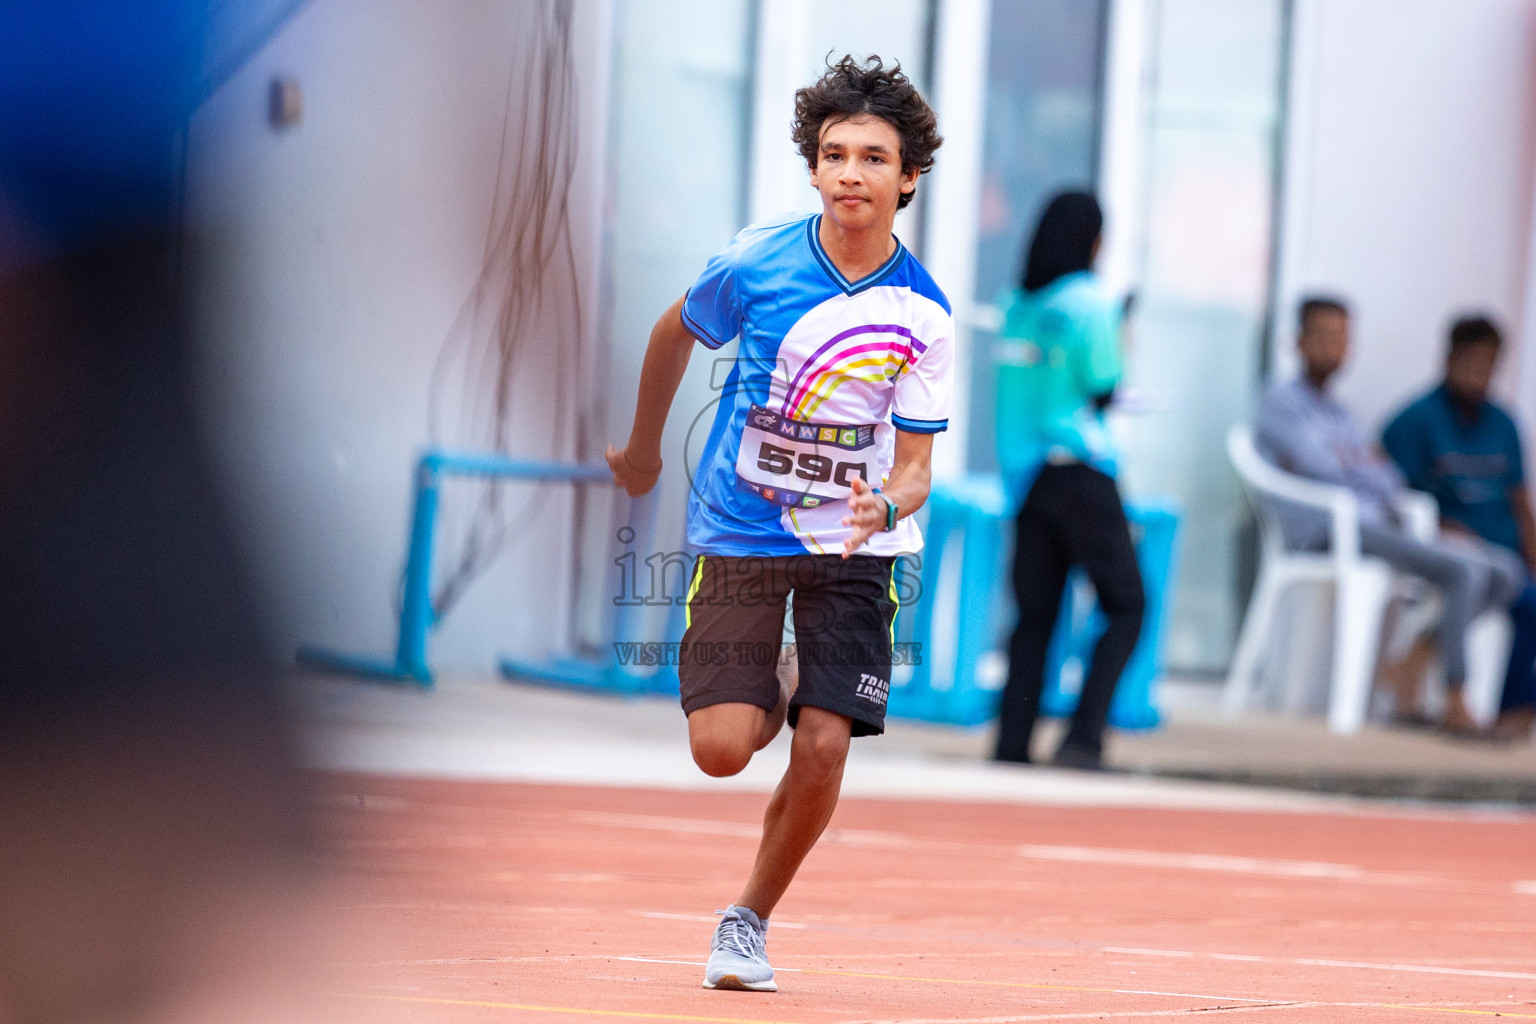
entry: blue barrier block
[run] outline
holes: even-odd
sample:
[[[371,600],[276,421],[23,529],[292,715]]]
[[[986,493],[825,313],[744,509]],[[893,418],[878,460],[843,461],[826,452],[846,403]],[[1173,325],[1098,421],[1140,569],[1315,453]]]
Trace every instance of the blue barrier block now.
[[[928,502],[920,576],[923,599],[897,622],[900,638],[921,645],[922,662],[894,681],[888,710],[892,716],[961,725],[978,725],[996,716],[1000,691],[979,686],[977,673],[982,657],[1004,640],[1014,624],[1006,555],[1012,540],[1004,485],[997,474],[975,474],[934,485]],[[1176,504],[1157,500],[1130,503],[1125,507],[1135,538],[1148,599],[1141,637],[1116,691],[1110,714],[1111,724],[1123,729],[1149,729],[1160,723],[1153,690],[1161,669],[1161,646],[1171,585],[1179,515]],[[1061,686],[1064,668],[1069,678],[1085,661],[1104,624],[1085,581],[1074,580],[1067,590],[1050,647],[1042,709],[1050,715],[1070,714],[1076,705],[1076,689]],[[934,650],[936,601],[941,585],[958,586],[955,621],[943,623],[953,631],[954,653]],[[947,561],[956,531],[960,533],[959,570]]]
[[[933,486],[925,506],[924,547],[919,577],[922,597],[911,610],[898,614],[899,635],[920,646],[921,659],[905,680],[894,680],[887,712],[894,716],[961,725],[977,725],[995,716],[997,695],[976,685],[977,669],[982,658],[993,646],[999,611],[995,592],[1006,539],[1002,528],[1008,503],[999,477],[973,475]],[[954,627],[954,658],[938,665],[934,642],[936,597],[943,583],[958,583],[957,621],[946,624]],[[958,574],[947,570],[944,553],[959,532],[960,562]]]

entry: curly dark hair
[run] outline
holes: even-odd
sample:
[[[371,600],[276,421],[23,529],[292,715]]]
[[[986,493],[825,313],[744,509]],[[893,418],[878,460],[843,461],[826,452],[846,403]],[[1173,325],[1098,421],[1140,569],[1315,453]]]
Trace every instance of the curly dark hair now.
[[[875,116],[891,125],[898,132],[903,173],[930,171],[934,152],[944,141],[938,133],[935,113],[896,62],[887,68],[877,55],[871,55],[861,64],[850,54],[827,66],[827,71],[814,85],[797,90],[795,97],[795,118],[792,125],[792,137],[809,167],[816,167],[823,127],[864,115]],[[906,207],[915,196],[915,191],[899,196],[898,209]]]

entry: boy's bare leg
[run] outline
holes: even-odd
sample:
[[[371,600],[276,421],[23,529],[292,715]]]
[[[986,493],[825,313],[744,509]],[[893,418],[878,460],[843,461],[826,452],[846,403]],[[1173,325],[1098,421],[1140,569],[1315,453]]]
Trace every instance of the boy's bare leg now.
[[[780,667],[780,696],[774,710],[766,712],[755,705],[740,703],[726,703],[698,709],[688,716],[691,752],[696,763],[705,773],[715,777],[733,776],[745,768],[753,753],[764,748],[775,738],[786,722],[789,699],[794,690],[795,678],[787,677]]]
[[[772,797],[765,816],[764,830],[752,876],[736,905],[750,908],[762,919],[768,919],[804,859],[823,832],[837,803],[851,735],[851,719],[813,706],[801,707],[793,740],[789,768]]]
[[[698,709],[688,715],[690,745],[693,758],[700,769],[710,776],[725,777],[737,774],[746,766],[757,749],[769,723],[770,713],[755,705],[743,703],[722,703]]]
[[[775,669],[780,688],[779,702],[773,711],[768,714],[757,750],[765,747],[775,738],[787,720],[788,704],[798,686],[798,664],[794,645],[790,644],[781,650],[781,657]]]

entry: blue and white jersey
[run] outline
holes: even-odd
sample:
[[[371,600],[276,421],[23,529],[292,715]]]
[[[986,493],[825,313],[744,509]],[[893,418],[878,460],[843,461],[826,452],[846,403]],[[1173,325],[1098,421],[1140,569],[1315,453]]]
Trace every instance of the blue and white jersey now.
[[[820,215],[746,228],[710,261],[681,307],[683,324],[706,346],[716,349],[740,335],[738,357],[725,383],[713,424],[695,468],[688,510],[688,541],[699,552],[726,555],[840,554],[852,528],[842,526],[853,476],[880,487],[892,469],[896,429],[929,434],[946,429],[950,410],[953,325],[948,301],[922,266],[899,244],[884,266],[855,283],[847,282],[820,245]],[[920,550],[922,535],[909,516],[892,531],[875,533],[858,553],[885,556]]]

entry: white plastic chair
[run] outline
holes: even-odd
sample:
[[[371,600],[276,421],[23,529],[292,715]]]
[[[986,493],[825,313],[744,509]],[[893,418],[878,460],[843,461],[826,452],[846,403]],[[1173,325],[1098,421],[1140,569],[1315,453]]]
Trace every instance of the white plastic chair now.
[[[1355,734],[1364,723],[1368,707],[1383,616],[1391,595],[1393,574],[1386,562],[1360,554],[1358,502],[1349,489],[1308,480],[1275,468],[1257,452],[1250,428],[1239,423],[1230,429],[1226,438],[1229,457],[1244,485],[1259,521],[1261,553],[1258,578],[1246,613],[1223,694],[1222,707],[1227,714],[1240,714],[1249,702],[1265,641],[1271,635],[1282,594],[1296,583],[1331,583],[1335,589],[1332,667],[1327,716],[1328,729],[1339,734]],[[1325,511],[1330,519],[1330,549],[1326,552],[1302,552],[1287,550],[1272,499],[1279,499]],[[1424,515],[1421,501],[1413,504],[1406,514],[1416,534]],[[1431,505],[1427,526],[1434,530],[1434,511]]]
[[[1513,620],[1504,609],[1492,609],[1478,616],[1469,626],[1467,637],[1467,675],[1463,691],[1465,704],[1473,720],[1480,726],[1487,727],[1497,720],[1513,638]]]

